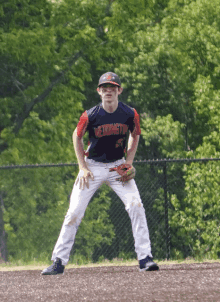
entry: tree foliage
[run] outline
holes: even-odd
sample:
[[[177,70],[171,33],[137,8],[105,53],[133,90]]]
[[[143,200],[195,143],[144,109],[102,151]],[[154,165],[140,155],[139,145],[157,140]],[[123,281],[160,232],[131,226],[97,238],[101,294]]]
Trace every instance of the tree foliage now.
[[[184,199],[180,202],[174,194],[171,200],[175,210],[172,216],[171,222],[171,226],[176,229],[176,233],[173,237],[173,242],[175,245],[175,249],[182,253],[181,257],[185,256],[183,246],[185,247],[185,251],[191,250],[190,255],[196,258],[204,258],[217,259],[220,254],[220,250],[219,245],[220,241],[219,237],[220,211],[218,195],[219,191],[219,163],[208,162],[210,163],[195,163],[191,164],[189,169],[186,165],[185,168],[185,190],[186,194]]]
[[[92,1],[67,0],[57,1],[4,0],[0,10],[1,21],[0,40],[0,103],[0,165],[54,162],[72,162],[76,160],[72,145],[71,136],[81,113],[99,102],[99,97],[95,91],[99,76],[108,70],[115,71],[120,75],[124,89],[121,99],[137,109],[141,116],[142,135],[136,159],[150,159],[168,157],[219,157],[219,117],[220,61],[220,5],[218,0],[161,0],[149,1],[143,0],[133,1],[104,0]],[[15,256],[16,249],[23,250],[36,242],[37,230],[42,222],[48,225],[48,233],[42,233],[46,238],[51,230],[53,242],[60,227],[61,218],[68,205],[66,196],[77,173],[76,169],[55,175],[51,172],[42,173],[38,170],[33,175],[28,172],[13,172],[10,177],[0,176],[1,185],[0,189],[4,207],[5,228],[8,234],[8,244],[9,254]],[[208,203],[205,193],[205,182],[199,181],[208,175],[209,168],[200,169],[197,165],[190,165],[178,172],[185,175],[185,186],[180,196],[173,195],[173,202],[179,214],[172,213],[172,228],[176,231],[177,217],[183,222],[187,213],[187,224],[193,225],[192,230],[201,223],[199,238],[203,238],[199,244],[210,246],[210,252],[217,256],[218,250],[211,246],[206,235],[205,225],[216,236],[216,224],[211,222],[213,213],[206,216],[191,215],[206,204],[210,208],[210,201],[215,209],[217,200],[212,193]],[[102,238],[106,245],[114,238],[111,226],[104,232],[104,226],[108,219],[105,215],[107,209],[101,204],[107,197],[105,187],[95,203],[100,204],[101,224],[95,223],[95,208],[88,217],[88,223],[97,227],[96,248],[88,243],[92,250],[98,249]],[[189,185],[189,180],[197,170],[198,178],[193,179],[195,190]],[[216,182],[218,170],[212,169],[211,179]],[[90,229],[82,225],[82,234],[90,234]],[[181,236],[187,233],[187,225],[183,223]],[[197,239],[190,243],[193,247],[198,248]],[[79,233],[78,246],[84,239]],[[68,178],[68,189],[62,189]],[[58,223],[49,228],[49,221]],[[89,253],[86,249],[82,252],[88,257]],[[216,190],[214,184],[208,190]],[[42,238],[40,247],[45,243]],[[39,212],[39,208],[44,208],[43,212]]]

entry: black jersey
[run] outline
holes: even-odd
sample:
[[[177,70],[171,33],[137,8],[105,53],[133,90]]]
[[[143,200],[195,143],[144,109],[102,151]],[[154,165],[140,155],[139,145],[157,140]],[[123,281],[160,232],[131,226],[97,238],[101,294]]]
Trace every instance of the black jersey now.
[[[88,110],[83,113],[77,126],[77,136],[82,137],[88,130],[89,138],[89,146],[86,153],[87,157],[96,161],[106,163],[115,161],[124,157],[126,152],[129,134],[134,132],[134,130],[137,135],[141,134],[139,116],[135,109],[130,107],[122,102],[118,102],[118,108],[113,113],[109,113],[105,111],[101,103],[94,107]]]

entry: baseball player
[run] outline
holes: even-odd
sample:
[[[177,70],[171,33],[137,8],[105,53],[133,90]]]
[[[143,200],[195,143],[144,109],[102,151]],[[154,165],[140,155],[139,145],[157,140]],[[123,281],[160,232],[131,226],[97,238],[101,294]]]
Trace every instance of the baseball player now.
[[[110,186],[121,199],[130,218],[135,245],[135,249],[139,263],[140,271],[150,271],[159,269],[158,265],[153,261],[151,250],[151,246],[145,211],[134,179],[135,173],[135,169],[132,165],[138,145],[139,139],[141,132],[140,127],[139,116],[135,109],[119,101],[118,97],[123,91],[119,77],[115,73],[107,72],[100,77],[97,90],[101,98],[101,103],[83,113],[73,134],[73,143],[79,166],[79,172],[72,191],[70,199],[70,205],[64,220],[59,237],[53,251],[52,256],[53,264],[42,271],[41,275],[50,275],[63,274],[65,266],[67,265],[76,234],[78,228],[80,224],[90,200],[98,188],[104,183]],[[89,144],[88,149],[84,153],[83,138],[85,132],[88,132],[89,138]]]

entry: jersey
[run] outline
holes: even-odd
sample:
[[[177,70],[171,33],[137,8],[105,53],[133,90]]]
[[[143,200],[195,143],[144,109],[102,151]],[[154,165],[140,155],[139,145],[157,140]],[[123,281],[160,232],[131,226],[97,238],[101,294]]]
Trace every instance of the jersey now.
[[[84,112],[81,116],[79,122],[77,126],[77,136],[81,138],[87,130],[89,135],[89,146],[86,153],[87,157],[94,160],[98,162],[108,163],[113,162],[122,158],[125,156],[129,135],[130,132],[140,136],[141,133],[139,115],[135,109],[119,101],[117,109],[113,113],[109,113],[105,111],[101,103],[90,109]]]

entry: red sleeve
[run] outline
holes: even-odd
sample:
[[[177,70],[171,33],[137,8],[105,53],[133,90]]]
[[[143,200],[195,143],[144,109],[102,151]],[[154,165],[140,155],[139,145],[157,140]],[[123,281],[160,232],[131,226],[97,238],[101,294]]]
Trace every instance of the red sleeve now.
[[[140,135],[141,133],[140,123],[140,119],[139,115],[135,109],[134,110],[134,128],[133,133],[137,134],[135,135]]]
[[[87,126],[89,122],[88,116],[86,110],[81,116],[79,121],[77,125],[77,136],[81,138],[83,137],[86,131],[87,127]]]

